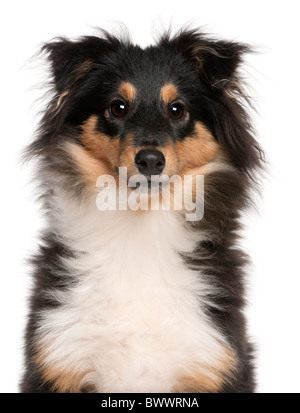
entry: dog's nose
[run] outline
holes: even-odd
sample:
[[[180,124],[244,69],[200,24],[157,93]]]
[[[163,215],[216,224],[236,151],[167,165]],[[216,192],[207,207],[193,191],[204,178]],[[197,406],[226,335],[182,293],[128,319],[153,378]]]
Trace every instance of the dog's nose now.
[[[135,163],[139,172],[143,174],[148,176],[153,175],[159,175],[163,170],[165,166],[165,159],[164,155],[161,151],[154,149],[142,149],[136,154],[135,159]]]

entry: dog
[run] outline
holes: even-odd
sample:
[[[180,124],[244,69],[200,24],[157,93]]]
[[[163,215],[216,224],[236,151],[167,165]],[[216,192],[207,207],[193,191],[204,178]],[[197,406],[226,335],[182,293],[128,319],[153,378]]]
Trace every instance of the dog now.
[[[45,44],[42,51],[47,57],[51,71],[52,95],[39,126],[37,135],[26,151],[26,158],[36,159],[39,194],[46,220],[38,251],[31,259],[34,280],[25,339],[25,366],[20,386],[21,392],[98,393],[214,393],[255,391],[254,346],[249,338],[243,309],[245,304],[245,277],[249,259],[239,245],[240,216],[251,203],[251,195],[263,166],[263,152],[257,141],[248,108],[249,99],[245,92],[240,70],[245,55],[253,50],[246,44],[212,38],[198,29],[184,28],[173,34],[163,33],[155,44],[144,48],[137,46],[127,36],[105,32],[72,40],[62,37]],[[178,178],[184,194],[189,195],[194,206],[204,202],[196,219],[186,206],[162,208],[162,195],[172,186],[171,200],[176,198],[175,185],[160,185],[152,194],[153,177]],[[142,187],[147,198],[146,207],[142,209],[137,195],[134,201],[135,208],[129,208],[128,198]],[[125,203],[118,203],[119,195],[106,203],[105,198],[121,187],[128,191]],[[98,181],[99,177],[111,177],[116,184],[110,188]],[[135,188],[128,182],[135,176],[141,181]],[[158,208],[151,208],[155,195],[158,200]],[[200,176],[202,180],[198,189],[195,179]],[[190,176],[189,187],[182,179]],[[202,190],[203,198],[196,197]]]

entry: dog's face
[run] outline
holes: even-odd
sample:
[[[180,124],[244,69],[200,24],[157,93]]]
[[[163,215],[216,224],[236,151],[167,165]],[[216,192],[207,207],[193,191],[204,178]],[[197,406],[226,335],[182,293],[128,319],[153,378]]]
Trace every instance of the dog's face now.
[[[98,176],[104,174],[117,175],[120,167],[126,167],[128,175],[142,174],[149,179],[151,175],[194,175],[204,173],[206,165],[220,158],[245,169],[257,158],[251,136],[239,136],[235,128],[234,109],[237,104],[233,95],[238,90],[236,70],[246,47],[237,43],[214,42],[193,31],[186,31],[171,39],[167,36],[163,37],[157,45],[143,49],[106,34],[105,38],[87,37],[75,42],[61,40],[45,45],[53,70],[56,93],[50,110],[51,116],[46,117],[46,130],[55,129],[55,134],[65,139],[53,139],[50,132],[44,136],[43,148],[48,145],[64,148],[88,184],[94,186]],[[241,121],[247,123],[246,117],[240,116],[237,125],[239,129]]]
[[[107,174],[116,174],[119,167],[127,167],[128,176],[139,173],[147,176],[165,174],[169,175],[190,173],[211,161],[218,155],[219,146],[209,129],[210,120],[209,101],[205,85],[190,65],[176,54],[155,48],[144,51],[129,48],[125,62],[123,56],[117,54],[112,56],[105,69],[99,68],[89,75],[78,89],[75,96],[74,109],[70,112],[69,121],[80,126],[79,140],[82,146],[92,157],[96,159]]]

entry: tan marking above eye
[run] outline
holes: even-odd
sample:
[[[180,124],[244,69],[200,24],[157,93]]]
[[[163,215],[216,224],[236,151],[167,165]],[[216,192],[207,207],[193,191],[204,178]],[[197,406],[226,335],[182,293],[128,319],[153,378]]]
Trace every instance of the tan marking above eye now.
[[[136,88],[132,83],[128,82],[122,82],[118,89],[118,93],[126,100],[130,102],[134,101],[136,97],[136,92],[137,94]]]
[[[178,91],[175,85],[171,83],[167,83],[169,84],[165,84],[161,89],[161,91],[160,93],[161,97],[164,102],[164,103],[168,104],[172,102],[178,98]]]

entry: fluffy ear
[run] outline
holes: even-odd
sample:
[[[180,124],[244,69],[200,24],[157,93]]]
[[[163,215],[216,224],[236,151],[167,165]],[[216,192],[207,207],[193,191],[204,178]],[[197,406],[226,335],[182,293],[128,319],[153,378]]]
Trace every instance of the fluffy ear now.
[[[74,42],[64,38],[59,38],[51,42],[44,45],[41,51],[45,52],[50,63],[56,89],[60,94],[68,90],[94,68],[101,56],[112,49],[112,44],[108,39],[91,36],[82,38],[78,41]]]
[[[187,30],[179,33],[174,38],[170,39],[168,35],[163,38],[161,43],[172,47],[187,57],[187,59],[194,63],[196,68],[202,76],[205,81],[212,87],[222,88],[226,86],[235,76],[236,71],[243,58],[244,53],[249,52],[250,48],[246,45],[234,42],[207,39],[206,36],[194,30]]]
[[[225,87],[231,80],[235,78],[237,69],[242,62],[244,53],[250,49],[246,46],[238,43],[222,41],[215,41],[213,42],[208,42],[196,45],[195,44],[192,50],[192,56],[196,61],[198,70],[203,73],[209,84],[213,87]]]

